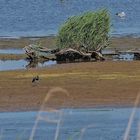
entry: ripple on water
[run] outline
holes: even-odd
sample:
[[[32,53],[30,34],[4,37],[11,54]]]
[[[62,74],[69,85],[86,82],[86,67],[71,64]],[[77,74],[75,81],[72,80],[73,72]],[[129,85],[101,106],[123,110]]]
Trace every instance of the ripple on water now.
[[[46,118],[47,121],[41,120],[39,120],[37,124],[37,128],[35,131],[34,139],[37,140],[46,140],[46,138],[52,140],[54,140],[54,136],[56,131],[57,124],[50,121],[54,119],[54,118],[57,120],[61,120],[62,123],[60,124],[59,135],[59,139],[63,140],[67,140],[71,138],[73,139],[71,140],[76,140],[80,139],[81,136],[82,139],[91,140],[100,140],[98,139],[107,140],[119,140],[123,139],[123,136],[127,126],[129,118],[131,114],[132,110],[132,108],[101,108],[99,109],[64,109],[58,110],[58,113],[54,112],[43,112],[41,116]],[[27,139],[29,139],[30,134],[35,122],[38,112],[7,112],[3,113],[0,113],[0,127],[3,131],[4,140],[15,140],[17,136],[20,136],[20,140]],[[132,122],[132,126],[130,132],[130,138],[135,139],[136,139],[138,130],[138,124],[140,120],[140,109],[137,109]],[[60,111],[62,112],[62,117],[58,116],[61,114]],[[62,118],[60,119],[57,118]]]

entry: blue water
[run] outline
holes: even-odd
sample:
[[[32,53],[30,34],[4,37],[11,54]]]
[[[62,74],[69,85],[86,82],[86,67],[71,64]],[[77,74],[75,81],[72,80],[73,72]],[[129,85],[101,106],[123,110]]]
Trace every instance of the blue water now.
[[[61,122],[60,124],[58,136],[58,140],[122,140],[124,136],[125,131],[127,127],[130,116],[132,112],[132,108],[103,108],[99,109],[68,109],[58,110],[58,113],[52,112],[45,112],[40,115],[40,119],[38,119],[34,136],[34,140],[54,140],[54,138],[57,126],[57,123],[52,123],[51,121],[55,119],[56,120]],[[31,133],[31,131],[35,123],[35,121],[38,115],[38,112],[7,112],[5,113],[0,113],[0,131],[1,129],[0,136],[1,140],[29,140]],[[130,131],[130,137],[128,137],[132,140],[137,140],[138,129],[140,120],[140,109],[137,109],[133,119],[132,118],[132,123]],[[42,120],[41,117],[46,119],[47,121]],[[60,115],[60,110],[62,113],[61,118]]]
[[[23,69],[38,68],[42,68],[49,67],[56,64],[58,63],[55,61],[49,60],[51,61],[47,61],[43,63],[39,63],[39,62],[35,64],[29,64],[31,63],[25,60],[21,59],[22,60],[7,60],[3,61],[5,60],[0,60],[0,71],[13,70],[19,69]]]
[[[9,70],[21,69],[25,69],[25,66],[29,63],[27,61],[23,60],[8,60],[4,61],[0,60],[0,71]]]
[[[0,49],[0,54],[23,54],[24,53],[23,49]]]
[[[111,17],[112,25],[112,29],[111,34],[117,36],[140,36],[140,0],[12,0],[0,0],[0,35],[1,37],[6,36],[12,37],[31,36],[39,36],[56,35],[60,26],[68,17],[73,15],[77,15],[86,11],[94,11],[101,8],[106,8],[109,10]],[[115,15],[118,12],[122,12],[123,10],[126,14],[126,18],[125,19],[121,19]]]
[[[119,61],[117,60],[122,61],[131,61],[138,60],[140,59],[136,59],[133,53],[121,53],[118,55],[114,55],[113,57],[113,61]]]

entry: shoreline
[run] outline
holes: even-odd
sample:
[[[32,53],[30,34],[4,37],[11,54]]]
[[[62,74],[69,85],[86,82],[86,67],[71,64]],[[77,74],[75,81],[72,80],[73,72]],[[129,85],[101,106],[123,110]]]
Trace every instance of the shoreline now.
[[[103,106],[97,106],[89,107],[91,106],[84,107],[86,106],[76,107],[69,107],[71,106],[67,107],[63,107],[59,108],[60,107],[52,108],[50,109],[54,110],[52,109],[56,110],[60,110],[63,109],[61,110],[73,109],[71,110],[82,109],[80,110],[84,109],[91,110],[89,109],[93,110],[94,110],[94,109],[98,111],[99,110],[103,110],[112,109],[110,110],[119,109],[133,109],[134,107],[133,105],[129,106],[131,105],[120,105],[122,106],[115,105],[111,105],[107,106],[101,105]],[[16,109],[12,109],[0,110],[0,114],[3,113],[11,113],[15,112],[13,113],[18,112],[16,113],[25,112],[34,112],[45,111],[49,111],[47,112],[51,111],[51,110],[47,108],[48,109],[40,110],[40,108],[38,108],[32,109],[34,108],[26,109],[20,109],[14,108]],[[135,108],[139,109],[140,107],[140,105]]]
[[[10,38],[2,39],[0,37],[0,49],[22,49],[26,46],[30,44],[40,44],[44,47],[51,49],[57,48],[56,41],[56,37],[54,36],[47,36],[45,37],[35,37],[35,39],[28,37],[17,39]],[[119,51],[136,50],[140,50],[140,38],[126,37],[118,37],[114,38],[114,37],[110,39],[109,44],[109,46],[104,50],[115,51]],[[24,54],[2,54],[1,52],[0,57],[0,59],[5,60],[15,60],[26,59],[26,55]]]

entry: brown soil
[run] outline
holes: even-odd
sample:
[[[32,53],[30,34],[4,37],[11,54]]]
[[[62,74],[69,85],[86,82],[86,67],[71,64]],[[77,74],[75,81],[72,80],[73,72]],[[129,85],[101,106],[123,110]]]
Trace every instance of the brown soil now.
[[[58,87],[64,89],[68,91],[68,96],[60,90],[62,89],[57,89],[57,92],[52,93],[52,97],[47,101],[46,105],[50,107],[87,107],[110,106],[133,106],[136,96],[140,93],[139,89],[140,89],[140,61],[126,62],[108,62],[98,62],[78,63],[62,64],[56,65],[52,67],[44,69],[34,69],[26,70],[8,71],[0,72],[0,111],[13,111],[30,110],[39,109],[45,98],[49,93],[51,89],[55,89]],[[38,83],[32,83],[32,77],[38,75],[39,75],[40,79]]]

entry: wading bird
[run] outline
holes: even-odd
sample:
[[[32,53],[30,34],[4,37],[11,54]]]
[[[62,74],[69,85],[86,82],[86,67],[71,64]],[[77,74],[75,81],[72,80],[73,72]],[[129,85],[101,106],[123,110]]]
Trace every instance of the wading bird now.
[[[39,76],[38,75],[34,77],[33,76],[32,83],[36,83],[34,82],[39,81]]]

